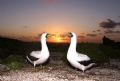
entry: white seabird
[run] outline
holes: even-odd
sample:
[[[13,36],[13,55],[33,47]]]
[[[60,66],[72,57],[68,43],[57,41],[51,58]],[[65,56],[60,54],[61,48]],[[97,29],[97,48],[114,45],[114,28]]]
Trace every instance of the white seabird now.
[[[42,33],[41,38],[41,51],[33,51],[27,56],[26,57],[29,62],[33,64],[34,67],[39,64],[41,64],[45,63],[48,59],[50,55],[49,56],[49,51],[46,43],[46,39],[49,35],[46,33]]]
[[[67,36],[71,37],[71,40],[69,48],[67,54],[67,59],[70,64],[74,67],[78,69],[83,71],[83,72],[89,68],[91,68],[94,64],[95,66],[95,63],[91,63],[91,60],[87,55],[79,53],[76,51],[77,39],[77,37],[75,33],[73,32],[71,32],[67,34],[69,35]]]

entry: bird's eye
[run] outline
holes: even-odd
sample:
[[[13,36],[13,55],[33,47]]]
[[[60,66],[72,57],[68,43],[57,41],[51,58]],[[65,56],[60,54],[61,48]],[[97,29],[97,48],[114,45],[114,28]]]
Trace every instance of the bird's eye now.
[[[47,38],[49,34],[46,34],[46,38]]]
[[[73,34],[71,32],[71,37],[73,37]]]

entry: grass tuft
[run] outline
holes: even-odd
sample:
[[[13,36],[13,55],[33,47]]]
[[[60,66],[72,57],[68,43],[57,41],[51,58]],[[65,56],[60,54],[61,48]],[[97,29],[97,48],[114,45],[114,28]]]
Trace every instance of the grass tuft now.
[[[3,63],[7,65],[10,69],[18,69],[22,68],[25,62],[25,60],[22,56],[18,55],[10,55],[10,56],[3,60]]]

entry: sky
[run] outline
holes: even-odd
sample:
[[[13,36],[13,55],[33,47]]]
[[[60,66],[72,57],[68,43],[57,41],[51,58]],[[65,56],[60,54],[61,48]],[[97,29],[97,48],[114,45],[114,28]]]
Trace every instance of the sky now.
[[[39,40],[39,37],[42,32],[47,32],[53,34],[55,34],[55,36],[50,38],[49,41],[52,42],[64,42],[68,41],[68,39],[65,35],[66,32],[71,32],[71,31],[76,33],[78,37],[78,42],[101,42],[103,36],[106,36],[116,41],[120,41],[120,0],[0,0],[0,36],[2,36],[19,39],[25,41],[34,41]]]

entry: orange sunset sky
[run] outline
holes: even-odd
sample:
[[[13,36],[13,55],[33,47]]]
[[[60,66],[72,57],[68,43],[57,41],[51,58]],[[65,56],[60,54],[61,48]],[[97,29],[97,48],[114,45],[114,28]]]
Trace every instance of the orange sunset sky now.
[[[39,35],[43,32],[47,32],[55,35],[48,39],[49,42],[68,42],[69,38],[65,35],[66,33],[71,31],[76,33],[78,36],[78,42],[101,42],[103,36],[106,36],[116,41],[120,41],[120,0],[0,0],[0,36],[13,38],[25,41],[37,41],[41,38],[40,37]]]

